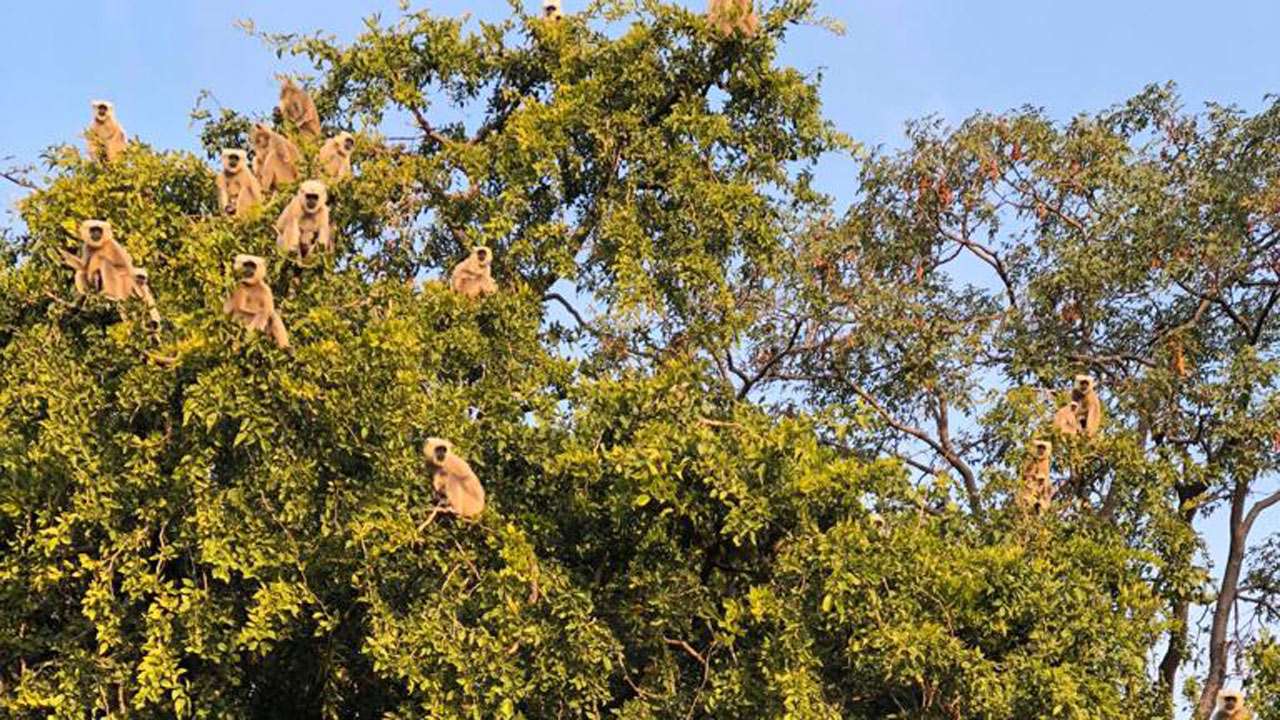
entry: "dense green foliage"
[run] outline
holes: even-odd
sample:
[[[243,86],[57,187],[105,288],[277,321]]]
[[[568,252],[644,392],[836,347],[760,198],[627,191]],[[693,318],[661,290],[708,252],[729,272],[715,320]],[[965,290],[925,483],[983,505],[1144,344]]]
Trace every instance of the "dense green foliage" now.
[[[1277,467],[1275,210],[1280,209],[1280,107],[1253,118],[1218,108],[1201,118],[1182,114],[1169,90],[1155,88],[1119,108],[1059,126],[1033,111],[973,118],[955,130],[920,122],[901,153],[865,153],[850,209],[842,219],[809,182],[817,159],[856,148],[821,116],[819,79],[776,64],[776,50],[794,24],[813,21],[813,0],[784,0],[767,8],[760,37],[719,39],[702,16],[671,4],[616,1],[557,23],[519,15],[496,26],[411,12],[344,45],[323,36],[262,36],[317,68],[312,86],[326,129],[357,132],[356,176],[331,188],[338,253],[305,272],[275,258],[268,276],[294,345],[285,352],[222,316],[235,253],[274,256],[273,222],[289,191],[241,221],[218,216],[210,160],[222,146],[248,146],[248,128],[270,110],[198,112],[207,159],[134,144],[108,167],[52,151],[46,181],[24,201],[0,268],[0,715],[5,717],[410,718],[1171,718],[1180,672],[1196,674],[1190,604],[1210,600],[1197,520],[1220,503],[1233,508],[1232,558],[1253,546],[1261,562],[1220,588],[1229,618],[1243,587],[1265,623],[1280,592],[1270,544],[1249,545],[1250,495]],[[1059,500],[1043,519],[1007,508],[1028,439],[1043,434],[1075,371],[1100,376],[1108,423],[1095,441],[1054,436]],[[150,333],[140,305],[77,297],[57,250],[74,250],[77,221],[105,218],[150,277],[165,323]],[[485,483],[491,504],[477,523],[427,518],[434,500],[420,445],[428,435],[451,438]],[[494,248],[499,295],[470,302],[438,281],[476,243]],[[1247,653],[1260,708],[1280,707],[1280,652],[1265,636]],[[1210,695],[1228,668],[1210,659]]]

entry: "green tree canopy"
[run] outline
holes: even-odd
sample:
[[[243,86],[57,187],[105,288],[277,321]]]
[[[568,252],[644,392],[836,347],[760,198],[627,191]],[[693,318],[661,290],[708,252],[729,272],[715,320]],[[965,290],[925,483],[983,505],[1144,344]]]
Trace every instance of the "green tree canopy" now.
[[[1212,698],[1233,662],[1230,621],[1242,601],[1265,623],[1280,597],[1272,544],[1250,537],[1277,461],[1275,212],[1280,209],[1280,108],[1249,116],[1225,107],[1187,115],[1167,87],[1063,125],[1034,110],[912,125],[906,149],[862,153],[847,213],[811,184],[818,159],[858,149],[821,114],[820,77],[778,64],[777,50],[797,24],[817,22],[813,0],[783,0],[763,8],[759,35],[722,37],[702,15],[671,3],[611,1],[555,22],[519,12],[496,24],[407,12],[344,43],[323,35],[259,35],[281,53],[303,57],[326,133],[356,133],[355,175],[329,187],[338,250],[317,267],[299,268],[276,254],[273,223],[295,189],[289,186],[242,219],[221,215],[209,161],[224,147],[248,147],[253,122],[274,122],[268,108],[197,110],[206,158],[134,144],[107,165],[55,147],[4,242],[0,290],[0,712],[9,717],[388,718],[1171,718],[1179,673],[1209,678],[1187,690]],[[143,303],[78,296],[59,252],[75,250],[78,222],[107,219],[153,287],[164,322],[150,329]],[[436,501],[421,444],[432,435],[451,439],[485,484],[490,504],[477,522],[428,517]],[[293,342],[285,351],[222,315],[239,252],[271,257],[268,279]],[[1077,371],[1098,376],[1108,417],[1098,438],[1063,437],[1048,426]],[[1057,499],[1041,518],[1011,507],[1029,440],[1052,438]],[[498,295],[469,301],[439,281],[475,244],[493,248]],[[1228,507],[1233,530],[1221,586],[1209,597],[1199,521],[1216,506]],[[1276,705],[1280,662],[1270,638],[1247,636],[1260,707]],[[1213,604],[1204,666],[1196,665],[1193,603]],[[320,144],[283,126],[304,154],[312,175]]]

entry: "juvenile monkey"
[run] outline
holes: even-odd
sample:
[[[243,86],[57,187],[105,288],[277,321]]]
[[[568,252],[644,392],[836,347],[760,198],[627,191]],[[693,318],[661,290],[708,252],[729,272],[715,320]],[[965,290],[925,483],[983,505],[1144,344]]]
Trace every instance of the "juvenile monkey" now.
[[[423,449],[428,465],[433,474],[433,485],[438,502],[424,526],[429,523],[440,511],[466,518],[474,518],[481,514],[485,506],[485,491],[467,462],[454,452],[450,442],[439,438],[428,438]]]
[[[543,0],[543,17],[547,19],[556,20],[561,20],[563,17],[562,5],[561,0]]]
[[[336,181],[351,176],[352,172],[351,156],[355,146],[355,140],[353,134],[346,132],[342,132],[326,141],[320,151],[318,159],[323,173],[328,179]]]
[[[289,337],[280,315],[275,309],[273,293],[264,281],[266,270],[266,262],[262,257],[247,255],[236,255],[233,264],[234,270],[239,276],[239,282],[224,304],[223,311],[245,326],[257,331],[268,333],[278,346],[283,349],[289,347]]]
[[[1101,404],[1096,388],[1096,381],[1092,376],[1084,375],[1077,375],[1072,393],[1072,400],[1078,403],[1077,415],[1080,429],[1086,437],[1091,438],[1095,437],[1101,425]]]
[[[148,324],[154,330],[159,329],[162,321],[153,295],[150,288],[148,271],[141,268],[134,268],[134,296],[142,301],[148,312]]]
[[[255,154],[253,165],[253,170],[264,193],[271,193],[279,186],[295,182],[300,178],[299,169],[302,157],[297,147],[290,140],[263,124],[259,123],[254,126],[252,137]]]
[[[321,128],[318,114],[315,104],[308,93],[289,78],[283,78],[280,95],[279,108],[284,118],[297,127],[299,131],[313,138],[317,139],[321,137]]]
[[[94,111],[92,120],[85,133],[88,150],[92,160],[112,162],[125,150],[127,136],[115,117],[114,106],[110,101],[95,100],[90,103]]]
[[[228,216],[242,217],[262,200],[262,189],[257,178],[250,170],[245,151],[237,149],[223,149],[222,154],[222,172],[218,174],[216,181],[219,197],[219,205]]]
[[[1024,463],[1022,469],[1021,486],[1015,498],[1016,505],[1023,510],[1040,514],[1048,510],[1053,498],[1054,490],[1050,477],[1052,449],[1052,442],[1038,440],[1033,443],[1033,451]]]
[[[710,0],[707,16],[714,29],[723,37],[727,38],[738,33],[748,38],[753,37],[757,34],[759,27],[759,20],[752,6],[752,0]]]
[[[1217,698],[1217,707],[1211,720],[1252,720],[1253,714],[1244,704],[1243,693],[1237,690],[1224,690],[1219,691]]]
[[[450,282],[452,290],[470,299],[474,299],[496,293],[497,288],[491,276],[491,266],[492,258],[489,249],[483,246],[476,246],[471,252],[468,258],[457,265],[453,270],[450,277]]]
[[[275,225],[278,235],[277,248],[287,256],[295,256],[301,261],[307,260],[316,248],[325,253],[333,251],[326,186],[322,182],[312,180],[303,182],[295,196],[280,215]]]
[[[1081,429],[1080,422],[1078,415],[1079,401],[1072,400],[1066,405],[1058,409],[1054,416],[1053,425],[1058,431],[1065,435],[1072,436],[1079,434]]]
[[[134,268],[129,253],[114,239],[110,223],[99,220],[87,220],[80,224],[79,231],[82,247],[78,256],[62,251],[64,262],[75,270],[75,286],[80,293],[85,294],[92,292],[99,293],[113,300],[122,300],[131,296],[135,290]]]

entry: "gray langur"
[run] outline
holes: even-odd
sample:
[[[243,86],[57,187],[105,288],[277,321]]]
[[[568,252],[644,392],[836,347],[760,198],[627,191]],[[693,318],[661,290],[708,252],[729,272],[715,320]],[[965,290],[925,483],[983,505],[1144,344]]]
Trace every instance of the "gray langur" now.
[[[291,123],[302,133],[316,139],[321,138],[321,126],[317,110],[313,100],[307,92],[290,78],[284,77],[282,81],[279,104],[278,106],[284,118]]]
[[[82,243],[80,254],[76,255],[63,251],[62,256],[65,263],[75,270],[74,283],[80,294],[99,293],[113,300],[124,300],[135,293],[135,272],[131,258],[126,250],[115,240],[110,223],[99,220],[87,220],[80,223],[78,235]]]
[[[1079,416],[1079,402],[1072,400],[1068,404],[1063,406],[1056,411],[1053,420],[1053,427],[1064,435],[1071,436],[1078,435],[1081,430]]]
[[[1217,695],[1217,706],[1210,720],[1252,720],[1254,714],[1244,705],[1244,697],[1242,691],[1225,689],[1219,691]]]
[[[351,176],[352,172],[351,158],[355,145],[355,138],[350,132],[342,132],[326,141],[320,151],[318,158],[321,170],[325,177],[332,181],[340,180]]]
[[[543,0],[543,17],[547,19],[556,20],[561,20],[563,16],[562,4],[561,0]]]
[[[1022,466],[1021,483],[1014,502],[1021,510],[1041,514],[1049,509],[1054,495],[1054,490],[1050,476],[1051,469],[1052,443],[1042,440],[1036,440],[1033,444],[1033,450]]]
[[[759,19],[753,8],[752,0],[710,0],[707,15],[710,22],[719,35],[726,38],[738,33],[748,38],[753,37],[757,34],[759,27]]]
[[[233,264],[234,270],[239,277],[236,287],[224,303],[223,312],[250,329],[269,334],[279,348],[289,348],[289,335],[275,306],[273,293],[265,281],[266,261],[262,257],[247,255],[236,255]]]
[[[242,217],[262,201],[262,189],[258,179],[250,170],[245,151],[237,149],[223,149],[222,154],[222,171],[217,175],[216,182],[220,209],[229,216]]]
[[[452,270],[450,278],[450,283],[452,290],[470,299],[475,299],[496,293],[497,287],[491,276],[492,255],[488,248],[483,246],[474,247],[469,256]]]
[[[333,246],[330,223],[330,214],[327,202],[327,189],[323,182],[311,180],[303,182],[295,196],[282,212],[276,223],[278,250],[287,256],[306,262],[317,248],[324,253],[332,252]]]
[[[1078,403],[1077,413],[1079,421],[1079,426],[1085,437],[1092,438],[1096,436],[1100,428],[1102,420],[1102,412],[1100,399],[1096,389],[1096,381],[1092,376],[1084,375],[1077,375],[1072,393],[1072,400]]]
[[[92,120],[85,133],[89,153],[92,160],[112,162],[124,151],[127,141],[127,137],[123,129],[116,119],[113,103],[103,100],[95,100],[90,103],[94,111]]]
[[[264,193],[270,193],[280,186],[295,182],[301,177],[300,170],[302,155],[294,143],[264,124],[257,123],[252,132],[252,140],[255,154],[253,164],[253,170]]]
[[[159,330],[161,323],[161,317],[158,310],[157,305],[150,287],[148,272],[142,268],[134,268],[134,297],[138,298],[146,307],[148,315],[148,325],[154,330]]]
[[[444,512],[466,518],[478,517],[484,510],[486,499],[485,491],[469,464],[455,452],[450,441],[438,438],[429,438],[424,445],[424,454],[433,478],[433,486],[438,503],[422,527],[430,523],[438,513]]]

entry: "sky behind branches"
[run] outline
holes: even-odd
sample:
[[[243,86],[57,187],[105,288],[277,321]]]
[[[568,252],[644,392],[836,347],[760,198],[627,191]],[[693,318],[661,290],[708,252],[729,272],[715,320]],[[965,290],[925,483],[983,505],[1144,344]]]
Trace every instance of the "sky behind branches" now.
[[[1212,101],[1257,111],[1268,93],[1280,90],[1280,53],[1275,51],[1274,32],[1280,25],[1280,3],[1273,0],[1074,0],[1070,2],[1011,0],[825,0],[820,8],[848,28],[843,37],[815,27],[795,31],[781,59],[808,71],[823,70],[826,110],[837,126],[865,145],[900,146],[906,121],[935,113],[953,124],[977,110],[998,112],[1026,105],[1042,106],[1056,119],[1099,110],[1134,95],[1149,83],[1176,81],[1189,110]],[[397,12],[397,0],[218,0],[45,0],[9,3],[5,9],[6,45],[0,80],[0,165],[36,161],[44,148],[64,141],[81,145],[79,135],[88,120],[90,98],[113,99],[125,130],[159,148],[198,149],[197,131],[188,118],[200,90],[209,90],[220,104],[246,112],[267,112],[277,99],[273,72],[306,70],[293,59],[277,60],[272,52],[234,26],[237,19],[251,19],[264,31],[328,32],[347,39],[360,32],[363,17],[381,11],[389,21]],[[820,167],[820,185],[845,207],[854,190],[855,165],[849,158],[831,158]],[[505,0],[413,2],[447,16],[470,11],[482,18],[498,18],[510,11]],[[7,211],[22,191],[0,179],[0,202]],[[1275,518],[1257,530],[1258,537],[1277,528]],[[586,0],[565,0],[569,13]],[[530,13],[541,0],[526,0]]]

